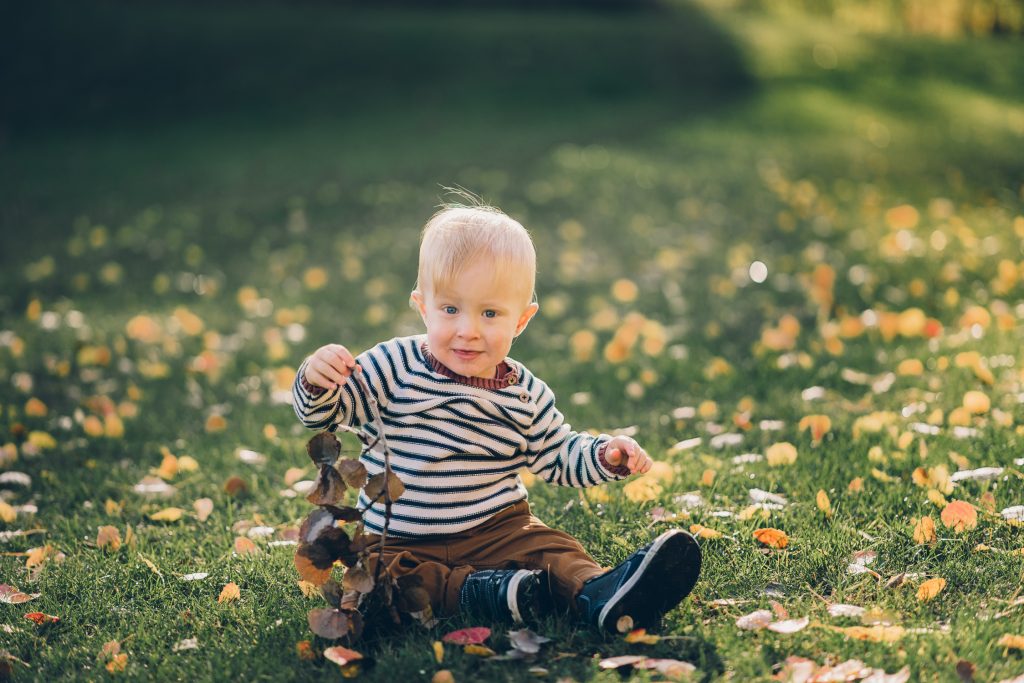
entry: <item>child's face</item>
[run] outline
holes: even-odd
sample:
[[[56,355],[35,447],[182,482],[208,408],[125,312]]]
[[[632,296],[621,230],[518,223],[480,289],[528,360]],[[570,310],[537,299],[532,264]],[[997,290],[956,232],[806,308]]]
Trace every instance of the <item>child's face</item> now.
[[[411,293],[426,326],[430,352],[442,363],[456,373],[470,377],[493,378],[498,364],[507,356],[515,336],[521,332],[538,309],[537,303],[527,303],[529,294],[520,283],[495,276],[495,265],[486,260],[469,265],[451,282],[436,291],[429,287]]]

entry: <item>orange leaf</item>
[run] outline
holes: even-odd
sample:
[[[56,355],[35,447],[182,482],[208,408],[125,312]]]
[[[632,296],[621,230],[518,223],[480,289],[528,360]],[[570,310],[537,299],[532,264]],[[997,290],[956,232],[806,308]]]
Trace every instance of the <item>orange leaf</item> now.
[[[340,666],[344,666],[358,660],[364,658],[360,653],[340,646],[334,646],[324,650],[324,657],[329,660]]]
[[[24,615],[25,618],[39,625],[43,625],[49,623],[54,623],[60,621],[59,617],[39,612],[31,612]]]
[[[657,644],[660,640],[659,635],[647,634],[646,629],[640,628],[629,632],[624,638],[625,642],[632,644],[638,643],[647,644]]]
[[[922,583],[919,587],[917,594],[918,601],[926,602],[934,598],[943,590],[946,585],[946,580],[942,578],[933,578]]]
[[[101,526],[99,528],[96,543],[99,548],[103,549],[108,548],[112,551],[117,551],[121,545],[121,539],[119,531],[116,527],[110,526]]]
[[[819,490],[816,495],[816,504],[820,511],[827,517],[831,517],[833,513],[828,495],[824,490]]]
[[[224,586],[218,598],[218,603],[222,603],[237,600],[240,598],[240,588],[235,582],[230,582]]]
[[[928,516],[924,516],[914,525],[913,535],[914,541],[920,545],[935,543],[937,540],[934,521]]]
[[[710,540],[720,538],[724,535],[721,532],[704,526],[699,524],[692,524],[689,528],[690,533],[701,538]]]
[[[815,444],[820,443],[823,438],[831,429],[831,419],[826,415],[806,415],[799,422],[798,429],[802,432],[809,429],[811,432],[812,439]]]
[[[127,653],[121,653],[113,656],[106,664],[105,668],[111,673],[119,673],[124,671],[126,667],[128,657]]]
[[[1020,635],[1004,634],[996,644],[1004,648],[1011,649],[1024,650],[1024,636]]]
[[[951,528],[957,532],[962,532],[970,530],[976,527],[977,523],[977,513],[974,507],[965,501],[953,500],[942,511],[941,516],[941,520],[946,527]]]
[[[307,640],[296,642],[296,653],[299,659],[308,661],[311,660],[315,660],[317,656],[312,647],[311,642]]]
[[[260,550],[253,541],[246,537],[238,536],[234,542],[234,550],[237,555],[259,554]]]
[[[757,529],[753,533],[753,537],[759,542],[769,547],[781,549],[787,547],[789,539],[786,533],[780,530],[772,528]]]

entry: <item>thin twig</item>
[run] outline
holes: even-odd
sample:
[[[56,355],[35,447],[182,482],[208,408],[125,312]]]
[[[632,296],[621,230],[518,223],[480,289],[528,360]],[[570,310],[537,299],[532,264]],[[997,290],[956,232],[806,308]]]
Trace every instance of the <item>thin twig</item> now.
[[[379,544],[373,580],[373,585],[377,587],[383,567],[383,557],[391,516],[392,501],[390,493],[390,479],[391,475],[390,460],[390,450],[384,435],[384,424],[379,411],[379,406],[362,373],[355,373],[356,379],[369,402],[371,421],[376,424],[377,431],[376,438],[372,444],[367,443],[368,450],[379,444],[382,448],[384,463],[384,484],[382,492],[384,498],[385,512],[385,517]],[[376,500],[369,505],[375,504]]]

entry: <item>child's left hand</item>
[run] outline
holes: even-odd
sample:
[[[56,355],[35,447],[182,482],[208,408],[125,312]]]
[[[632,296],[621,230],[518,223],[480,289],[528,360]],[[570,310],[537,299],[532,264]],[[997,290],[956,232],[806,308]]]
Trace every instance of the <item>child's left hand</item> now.
[[[624,462],[632,474],[645,473],[651,469],[653,461],[639,444],[631,438],[623,436],[616,436],[607,444],[604,456],[606,461],[613,466],[618,466]]]

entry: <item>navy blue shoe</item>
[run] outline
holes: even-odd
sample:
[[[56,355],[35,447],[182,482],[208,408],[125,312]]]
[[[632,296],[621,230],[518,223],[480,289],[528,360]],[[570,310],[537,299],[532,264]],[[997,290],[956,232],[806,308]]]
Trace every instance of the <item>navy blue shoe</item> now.
[[[545,572],[541,570],[511,569],[473,571],[467,577],[460,592],[460,611],[465,614],[496,622],[511,622],[517,624],[534,623],[547,612],[552,603]]]
[[[622,563],[608,572],[587,580],[576,597],[577,608],[583,620],[602,631],[616,633],[620,618],[628,615],[632,620],[631,628],[649,628],[658,624],[663,615],[680,603],[692,590],[699,576],[701,565],[701,553],[698,543],[691,534],[675,528],[662,534],[649,544],[633,553]]]

